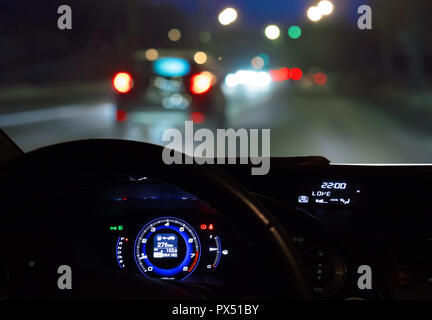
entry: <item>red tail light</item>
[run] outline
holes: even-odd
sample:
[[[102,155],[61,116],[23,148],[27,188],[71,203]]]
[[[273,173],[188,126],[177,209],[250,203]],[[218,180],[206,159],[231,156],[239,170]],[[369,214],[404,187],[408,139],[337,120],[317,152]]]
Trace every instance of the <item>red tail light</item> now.
[[[303,75],[303,71],[301,69],[297,68],[292,68],[291,71],[291,78],[294,80],[299,80],[301,79]]]
[[[132,88],[134,84],[133,80],[130,74],[129,74],[125,72],[118,72],[113,79],[113,87],[120,93],[125,93],[129,92]]]
[[[280,68],[282,69],[274,70],[270,70],[269,72],[274,82],[280,82],[291,79],[290,78],[290,76],[291,70],[287,68]]]
[[[197,94],[202,94],[208,92],[212,86],[213,80],[212,74],[208,72],[201,72],[201,73],[193,75],[191,78],[191,85],[190,89],[192,93]]]
[[[314,82],[318,85],[322,86],[325,85],[327,82],[327,78],[326,74],[322,73],[317,73],[313,76]]]
[[[200,124],[198,123],[203,123],[205,119],[205,117],[203,113],[199,112],[192,112],[190,115],[190,119],[195,123]]]
[[[127,120],[127,115],[126,111],[122,110],[117,110],[116,115],[116,121],[121,122],[123,122]]]

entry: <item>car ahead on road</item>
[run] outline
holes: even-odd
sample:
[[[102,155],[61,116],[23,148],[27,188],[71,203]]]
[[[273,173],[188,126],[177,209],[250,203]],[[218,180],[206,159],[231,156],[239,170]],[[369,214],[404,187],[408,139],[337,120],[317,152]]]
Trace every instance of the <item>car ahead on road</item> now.
[[[149,49],[135,52],[131,66],[116,73],[113,77],[113,86],[115,90],[116,120],[123,123],[138,113],[145,117],[145,111],[182,112],[188,115],[188,118],[196,123],[200,123],[210,121],[219,128],[223,128],[225,124],[225,98],[221,89],[222,75],[213,57],[203,51],[179,49]]]
[[[70,298],[191,299],[290,299],[432,299],[432,220],[430,209],[431,166],[332,165],[322,157],[288,158],[271,158],[271,172],[264,176],[250,176],[250,165],[233,164],[219,165],[165,165],[161,159],[162,147],[145,143],[122,140],[82,140],[53,145],[24,153],[0,130],[0,219],[0,298]]]

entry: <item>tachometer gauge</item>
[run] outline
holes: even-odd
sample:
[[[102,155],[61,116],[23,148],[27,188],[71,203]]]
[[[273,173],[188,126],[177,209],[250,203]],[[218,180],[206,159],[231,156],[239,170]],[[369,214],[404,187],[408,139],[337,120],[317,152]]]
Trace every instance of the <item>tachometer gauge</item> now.
[[[145,275],[151,278],[170,279],[183,280],[193,273],[199,262],[201,253],[201,248],[199,239],[194,229],[186,222],[177,218],[163,217],[152,221],[142,228],[137,237],[135,243],[134,252],[135,260],[140,271]]]

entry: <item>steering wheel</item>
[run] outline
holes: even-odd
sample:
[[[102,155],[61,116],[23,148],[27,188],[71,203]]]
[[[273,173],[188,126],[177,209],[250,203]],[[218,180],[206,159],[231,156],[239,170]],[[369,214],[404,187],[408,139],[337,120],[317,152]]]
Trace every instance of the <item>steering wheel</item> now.
[[[265,207],[245,189],[214,166],[210,165],[165,165],[162,160],[163,147],[146,143],[120,140],[82,140],[45,147],[25,154],[7,163],[3,168],[3,177],[6,181],[7,190],[12,203],[16,194],[32,194],[32,188],[51,183],[56,178],[66,174],[76,176],[91,173],[115,174],[122,173],[146,176],[166,182],[188,191],[223,213],[227,221],[237,228],[241,229],[249,241],[259,248],[260,256],[254,258],[265,262],[265,272],[251,280],[249,288],[258,289],[249,296],[265,298],[310,298],[309,290],[301,267],[301,263],[289,238]],[[147,298],[141,286],[152,287],[152,298],[198,298],[184,286],[172,291],[172,286],[165,281],[148,279],[143,276],[118,276],[98,274],[86,277],[86,281],[90,279],[93,286],[87,283],[85,292],[97,295],[102,293],[94,289],[96,282],[112,283],[117,289],[121,282],[133,292],[140,292],[140,296],[131,296],[135,298]],[[262,268],[262,264],[257,263],[257,269]],[[246,291],[243,296],[248,296]],[[91,286],[94,290],[88,290]]]

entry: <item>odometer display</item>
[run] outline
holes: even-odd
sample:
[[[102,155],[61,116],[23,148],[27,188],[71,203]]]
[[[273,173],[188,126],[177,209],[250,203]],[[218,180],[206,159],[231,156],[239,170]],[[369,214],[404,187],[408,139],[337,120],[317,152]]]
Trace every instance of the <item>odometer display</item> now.
[[[145,275],[151,278],[171,279],[182,280],[188,277],[196,268],[199,262],[201,251],[200,241],[194,229],[184,221],[177,218],[163,217],[152,221],[142,228],[136,239],[134,252],[135,260],[140,271]]]
[[[301,193],[298,194],[297,203],[305,205],[328,205],[345,206],[356,205],[360,203],[361,189],[359,184],[345,181],[346,180],[331,180],[328,179],[316,182],[308,182],[301,186]]]

